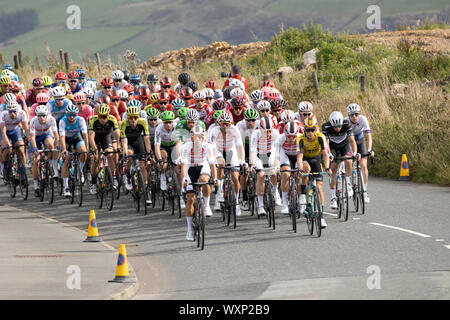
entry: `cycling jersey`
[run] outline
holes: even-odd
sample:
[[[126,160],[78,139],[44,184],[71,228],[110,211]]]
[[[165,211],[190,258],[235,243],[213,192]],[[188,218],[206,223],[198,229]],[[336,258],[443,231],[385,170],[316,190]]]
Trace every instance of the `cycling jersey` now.
[[[60,124],[60,120],[64,117],[66,108],[69,106],[73,105],[71,100],[65,99],[63,104],[62,107],[57,107],[56,104],[55,100],[51,100],[47,103],[47,107],[49,112],[49,114],[53,116],[57,122],[57,126],[58,125]]]
[[[45,123],[41,124],[38,117],[34,117],[31,119],[29,129],[30,127],[30,136],[34,136],[38,137],[43,135],[47,135],[52,133],[56,133],[58,131],[56,123],[56,121],[52,116],[48,115]]]
[[[199,115],[199,119],[203,121],[204,122],[206,118],[207,115],[214,111],[214,110],[209,104],[205,104],[203,108],[199,110],[194,103],[193,105],[189,106],[189,109],[193,109],[197,110],[197,111]]]
[[[191,139],[191,128],[190,130],[185,119],[181,120],[180,119],[176,125],[176,131],[174,134],[178,139],[184,142],[190,141]],[[199,119],[196,123],[196,125],[201,125],[206,132],[206,127],[204,122],[200,120]]]
[[[163,122],[159,119],[158,118],[156,125],[152,127],[153,126],[150,126],[149,122],[148,122],[148,126],[149,132],[150,140],[152,147],[154,144],[154,139],[156,128],[159,127],[157,126]],[[147,120],[148,121],[148,118]]]
[[[256,169],[262,169],[264,164],[269,166],[273,166],[276,158],[278,158],[278,151],[277,142],[279,137],[279,133],[276,129],[272,129],[266,133],[261,130],[255,130],[252,134],[250,142],[250,153],[253,153],[256,157],[255,161]]]
[[[84,118],[77,116],[74,123],[70,124],[67,117],[65,115],[59,122],[59,134],[61,137],[66,136],[64,137],[72,138],[76,137],[80,135],[80,133],[87,133],[87,127]]]
[[[121,124],[120,125],[120,136],[122,139],[126,138],[129,140],[133,140],[137,139],[141,136],[148,136],[149,132],[148,125],[146,120],[141,118],[137,118],[137,124],[135,128],[132,128],[130,123],[128,119],[123,120]]]
[[[171,147],[175,146],[176,142],[176,137],[171,136],[173,135],[175,131],[175,127],[173,126],[171,131],[170,132],[166,131],[165,126],[164,128],[164,123],[162,123],[156,128],[155,133],[154,144],[156,145],[160,145],[164,147]]]
[[[225,135],[223,134],[220,126],[214,127],[210,133],[209,140],[210,138],[209,144],[210,143],[215,147],[216,153],[216,158],[225,158],[227,163],[233,166],[239,166],[240,162],[238,158],[237,148],[243,145],[242,139],[239,131],[236,126],[232,125],[227,130]]]
[[[115,117],[109,114],[106,122],[103,126],[100,122],[99,115],[95,115],[90,118],[89,123],[88,130],[91,131],[95,132],[96,134],[103,135],[108,134],[113,132],[114,130],[119,129],[119,126],[117,121]]]
[[[290,140],[289,141],[284,133],[279,137],[277,144],[279,149],[280,163],[281,166],[288,165],[292,168],[297,168],[297,156],[299,152],[298,149],[298,139],[301,134],[299,132],[294,139]]]
[[[362,115],[359,115],[357,123],[355,124],[350,121],[348,117],[345,118],[345,120],[348,120],[350,125],[351,125],[354,137],[355,137],[355,141],[359,142],[358,141],[364,138],[364,133],[369,134],[367,133],[371,133],[370,128],[368,121],[366,117]]]
[[[71,89],[69,85],[69,87],[71,91],[72,94],[74,94],[82,91],[83,89],[82,83],[81,85],[79,82],[78,82],[75,87],[75,88],[72,89],[72,87]]]
[[[80,109],[78,115],[79,116],[83,117],[88,124],[90,118],[93,116],[94,112],[92,108],[89,105],[85,104],[87,105],[83,105]]]
[[[0,124],[1,128],[2,126],[6,127],[6,132],[11,131],[19,128],[20,123],[24,124],[28,124],[28,120],[26,112],[22,110],[18,110],[17,115],[15,119],[12,119],[8,111],[5,111],[1,112],[0,117]]]
[[[181,155],[181,164],[187,164],[188,168],[192,166],[204,166],[207,164],[214,164],[214,150],[212,145],[206,142],[202,142],[201,147],[196,150],[192,141],[189,141],[183,145]]]
[[[326,150],[325,136],[321,133],[319,132],[315,132],[315,135],[313,141],[309,141],[305,134],[303,134],[299,137],[298,142],[298,152],[303,154],[304,159],[305,158],[314,158],[318,156],[321,152],[322,150]]]
[[[32,105],[37,102],[36,100],[36,96],[37,96],[36,92],[34,88],[30,88],[32,89],[27,90],[25,95],[26,99],[26,104],[28,105]],[[42,93],[47,93],[49,92],[45,89],[40,92]]]
[[[325,137],[330,140],[330,149],[334,149],[341,148],[348,144],[348,137],[353,136],[353,132],[352,127],[349,120],[344,119],[343,124],[340,131],[338,132],[335,131],[329,122],[324,123],[322,127],[322,131]]]
[[[226,110],[228,112],[232,115],[234,125],[243,120],[244,120],[244,112],[248,109],[245,107],[244,106],[240,115],[235,115],[233,112],[233,107],[229,106],[231,107],[227,107]]]

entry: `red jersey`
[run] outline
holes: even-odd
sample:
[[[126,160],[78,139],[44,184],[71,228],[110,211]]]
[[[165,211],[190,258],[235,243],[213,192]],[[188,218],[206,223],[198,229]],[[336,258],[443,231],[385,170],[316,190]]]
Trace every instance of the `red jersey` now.
[[[189,106],[189,109],[194,109],[198,111],[199,115],[199,120],[205,122],[206,116],[210,114],[210,113],[215,111],[210,104],[205,104],[202,110],[198,110],[195,104]]]
[[[117,109],[119,113],[120,117],[122,117],[123,113],[125,113],[127,109],[127,106],[125,102],[123,101],[119,101],[117,108]]]
[[[37,95],[35,90],[36,89],[32,88],[28,90],[27,89],[25,96],[25,100],[26,104],[31,106],[32,105],[35,103],[37,103],[36,99]],[[41,93],[48,93],[48,90],[44,89]]]
[[[175,90],[171,89],[169,89],[169,104],[174,100],[178,98],[179,97],[177,92]],[[158,91],[158,93],[162,92],[162,89]]]
[[[280,134],[283,134],[284,129],[286,122],[279,122],[276,127]],[[304,130],[303,125],[300,121],[295,120],[299,128],[299,133],[302,134],[303,134]]]
[[[233,123],[236,124],[244,119],[244,112],[248,109],[244,106],[240,115],[235,115],[233,112],[233,108],[231,107],[227,107],[226,110],[228,112],[232,115],[233,119]]]

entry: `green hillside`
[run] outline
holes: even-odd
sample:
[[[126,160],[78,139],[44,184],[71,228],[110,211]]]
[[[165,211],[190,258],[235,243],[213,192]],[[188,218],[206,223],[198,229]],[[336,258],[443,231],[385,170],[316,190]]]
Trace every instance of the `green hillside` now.
[[[315,1],[303,0],[176,0],[172,1],[152,0],[148,1],[104,0],[73,0],[69,1],[51,0],[19,1],[14,2],[1,0],[0,13],[10,13],[22,9],[35,9],[39,18],[38,28],[0,44],[0,52],[10,61],[18,49],[22,50],[23,54],[31,57],[46,55],[45,41],[55,54],[60,48],[69,52],[74,60],[79,60],[90,53],[100,52],[105,55],[110,55],[114,59],[123,53],[125,49],[133,49],[142,60],[164,51],[197,45],[202,46],[213,41],[226,41],[232,44],[251,42],[256,40],[269,41],[282,25],[300,27],[304,24],[308,24],[311,19],[334,32],[364,32],[367,18],[366,8],[373,3],[380,5],[382,26],[395,29],[396,24],[406,19],[411,23],[419,17],[428,16],[447,21],[450,5],[447,0],[393,0],[389,1],[357,0],[319,0]],[[81,10],[81,30],[67,30],[66,21],[69,16],[66,12],[68,5],[78,5]]]

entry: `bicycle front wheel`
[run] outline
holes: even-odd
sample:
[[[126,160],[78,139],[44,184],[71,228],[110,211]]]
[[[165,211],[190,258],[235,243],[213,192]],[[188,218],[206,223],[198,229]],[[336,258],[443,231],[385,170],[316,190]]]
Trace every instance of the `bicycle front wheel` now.
[[[295,184],[295,179],[293,182],[291,178],[290,186],[289,199],[289,214],[291,218],[292,226],[294,233],[296,233],[297,229],[297,190]]]
[[[314,214],[316,229],[316,233],[319,238],[321,236],[322,226],[321,219],[322,221],[322,209],[321,204],[320,197],[317,191],[318,190],[315,190],[314,195]]]
[[[114,203],[114,197],[115,199],[114,193],[113,176],[110,168],[106,166],[105,170],[104,183],[103,182],[104,188],[104,199],[105,205],[108,210],[108,211],[112,211]]]
[[[344,221],[348,221],[348,211],[349,207],[348,190],[348,185],[344,177],[343,176],[342,183],[342,191],[343,207]]]
[[[367,190],[364,190],[363,183],[362,173],[363,172],[359,171],[358,180],[359,198],[360,205],[361,209],[361,212],[364,216],[365,212],[365,191]]]
[[[138,200],[140,203],[140,209],[143,209],[145,216],[147,213],[147,206],[146,201],[147,203],[147,198],[146,185],[145,185],[143,176],[141,170],[137,171],[137,177],[138,187],[139,191],[138,192],[139,197]]]

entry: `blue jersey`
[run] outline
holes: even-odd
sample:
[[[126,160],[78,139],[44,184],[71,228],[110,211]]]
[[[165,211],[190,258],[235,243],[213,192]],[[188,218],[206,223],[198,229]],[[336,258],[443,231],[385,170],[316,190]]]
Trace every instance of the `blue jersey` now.
[[[64,117],[66,108],[67,106],[72,105],[72,101],[67,99],[64,99],[64,102],[62,107],[60,108],[57,107],[56,104],[55,100],[51,100],[47,103],[47,107],[49,111],[50,115],[52,115],[58,123],[59,123],[62,118]]]
[[[75,89],[71,89],[72,94],[78,93],[79,92],[83,90],[83,86],[79,83],[78,82]]]
[[[77,116],[74,123],[70,124],[67,117],[65,115],[59,122],[59,132],[60,136],[64,136],[70,138],[76,137],[77,136],[81,134],[79,133],[87,133],[87,126],[84,118]]]

